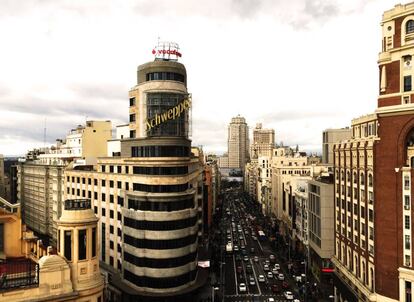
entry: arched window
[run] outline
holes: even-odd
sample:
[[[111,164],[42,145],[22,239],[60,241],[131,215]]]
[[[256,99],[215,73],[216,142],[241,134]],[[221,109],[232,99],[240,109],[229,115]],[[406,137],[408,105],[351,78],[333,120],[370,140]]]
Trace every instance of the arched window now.
[[[360,182],[362,186],[366,184],[365,183],[364,173],[361,173],[360,176],[361,180],[360,178]]]
[[[406,24],[406,34],[409,34],[414,32],[414,20],[409,20]]]
[[[351,181],[350,180],[350,173],[348,170],[346,174],[347,174],[347,182]]]
[[[373,185],[373,178],[372,174],[368,174],[368,183],[369,187],[372,187]]]
[[[357,184],[357,174],[355,171],[353,174],[353,183],[356,184]]]

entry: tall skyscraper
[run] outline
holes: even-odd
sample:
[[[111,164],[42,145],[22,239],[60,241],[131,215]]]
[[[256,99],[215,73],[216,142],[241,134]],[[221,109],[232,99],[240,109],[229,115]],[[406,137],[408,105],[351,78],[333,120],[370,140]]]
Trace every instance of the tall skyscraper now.
[[[250,158],[264,156],[271,157],[273,149],[275,145],[275,133],[274,129],[263,129],[261,123],[258,123],[253,130],[253,141],[250,147]]]
[[[413,253],[413,206],[412,208],[414,165],[414,113],[412,81],[412,56],[414,52],[414,2],[404,5],[397,5],[391,10],[384,12],[382,22],[382,49],[378,60],[380,76],[378,106],[374,114],[366,115],[352,121],[352,138],[334,146],[335,192],[335,214],[336,222],[334,267],[335,265],[335,291],[337,297],[351,301],[412,301],[412,291],[414,284]]]
[[[237,117],[233,117],[228,127],[228,167],[231,169],[239,169],[244,171],[245,165],[249,158],[249,137],[248,126],[246,122],[245,118],[238,115]]]
[[[203,212],[202,166],[196,150],[192,150],[189,132],[191,97],[187,90],[187,73],[184,65],[167,57],[156,57],[155,61],[138,66],[137,83],[129,92],[129,124],[130,138],[120,138],[120,152],[113,150],[114,157],[98,158],[97,166],[86,168],[82,171],[75,169],[66,171],[67,182],[66,199],[91,198],[95,212],[100,218],[99,234],[101,245],[103,266],[112,277],[111,288],[116,292],[122,292],[121,300],[133,299],[141,295],[163,296],[176,295],[185,290],[190,290],[197,280],[198,239],[202,234]]]

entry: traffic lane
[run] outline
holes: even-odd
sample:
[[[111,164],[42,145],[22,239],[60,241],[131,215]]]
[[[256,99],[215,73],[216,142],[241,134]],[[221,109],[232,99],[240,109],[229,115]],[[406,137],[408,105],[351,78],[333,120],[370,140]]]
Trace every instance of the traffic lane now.
[[[225,281],[225,295],[235,295],[236,293],[236,289],[235,270],[234,263],[232,255],[226,255],[225,260],[224,270],[225,274],[224,273]]]

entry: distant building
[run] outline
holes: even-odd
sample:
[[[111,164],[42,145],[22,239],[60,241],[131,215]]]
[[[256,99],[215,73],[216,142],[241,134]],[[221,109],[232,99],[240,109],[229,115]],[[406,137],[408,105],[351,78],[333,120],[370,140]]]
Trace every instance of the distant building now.
[[[6,193],[5,176],[4,157],[1,153],[0,155],[0,197],[5,198],[6,198]]]
[[[238,115],[237,117],[233,117],[228,127],[228,168],[233,169],[238,169],[244,172],[245,165],[249,159],[249,135],[248,126],[246,122],[245,118]]]
[[[352,133],[350,128],[346,127],[348,128],[334,129],[327,129],[323,131],[322,154],[322,163],[325,164],[329,164],[333,165],[334,155],[333,147],[335,143],[351,138]]]
[[[275,133],[274,129],[263,129],[261,123],[258,123],[253,130],[253,141],[250,147],[250,158],[263,156],[272,157],[272,151],[275,146]]]

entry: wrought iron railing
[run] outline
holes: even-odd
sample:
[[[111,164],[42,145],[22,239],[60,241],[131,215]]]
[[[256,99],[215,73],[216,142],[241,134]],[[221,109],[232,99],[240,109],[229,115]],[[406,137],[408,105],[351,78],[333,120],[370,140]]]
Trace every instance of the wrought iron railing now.
[[[39,285],[39,266],[38,264],[27,259],[24,260],[12,261],[0,263],[0,292],[3,291],[25,287],[31,287]]]

